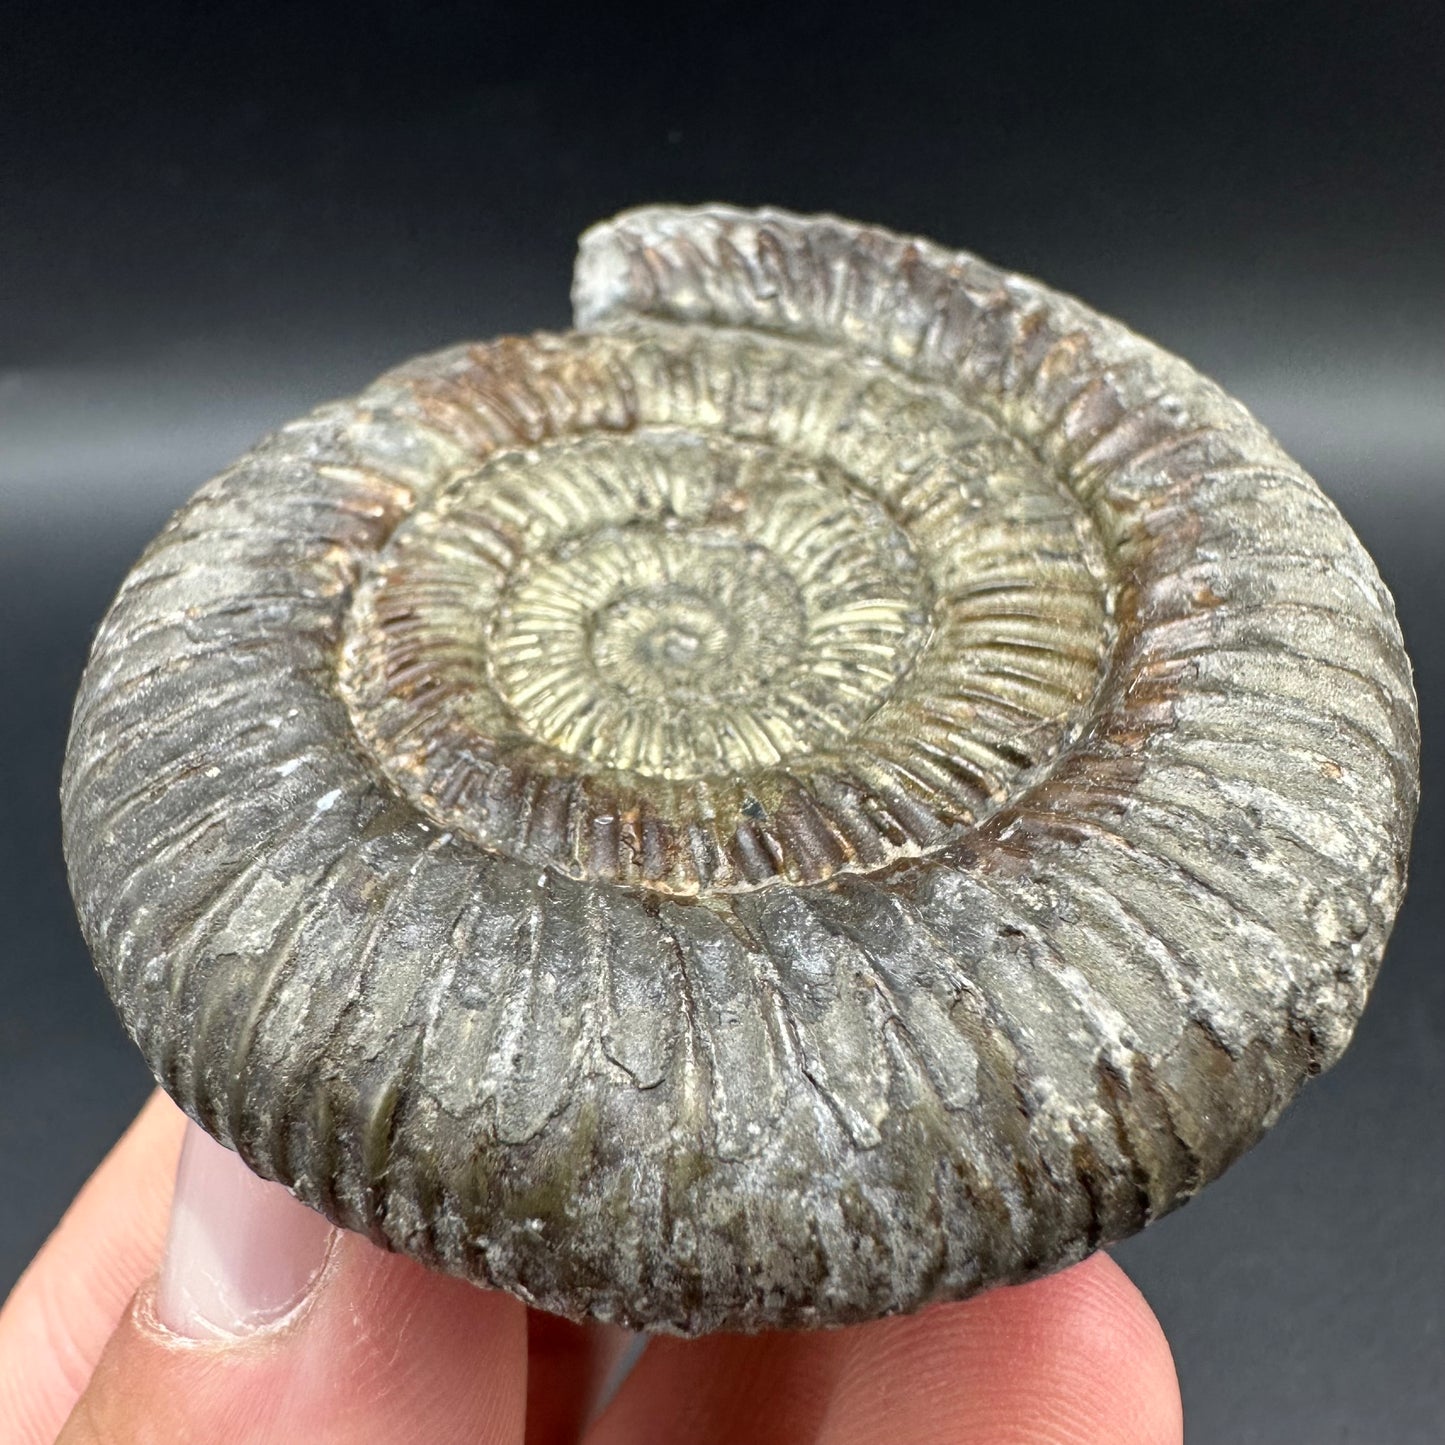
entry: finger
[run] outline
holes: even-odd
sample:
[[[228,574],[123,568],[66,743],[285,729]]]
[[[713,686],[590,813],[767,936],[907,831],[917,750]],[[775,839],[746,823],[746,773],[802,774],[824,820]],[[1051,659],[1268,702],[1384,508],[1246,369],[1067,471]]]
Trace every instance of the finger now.
[[[361,1237],[336,1231],[278,1187],[256,1178],[231,1154],[193,1127],[187,1132],[166,1253],[157,1282],[144,1286],[112,1337],[61,1435],[61,1445],[99,1445],[143,1438],[150,1445],[188,1445],[199,1440],[225,1445],[301,1440],[318,1445],[391,1445],[400,1440],[496,1445],[522,1445],[526,1388],[526,1318],[520,1302],[426,1271],[413,1261],[381,1252]]]
[[[1183,1437],[1180,1398],[1171,1353],[1158,1322],[1137,1289],[1107,1255],[1100,1254],[1060,1274],[1022,1287],[996,1290],[976,1301],[849,1331],[846,1355],[818,1441],[820,1445],[869,1445],[883,1438],[908,1441],[969,1440],[985,1445],[1040,1441],[1055,1445],[1177,1445]]]
[[[50,1445],[90,1376],[106,1342],[140,1283],[154,1271],[161,1253],[185,1117],[167,1097],[157,1091],[90,1179],[0,1309],[0,1439],[19,1445]]]
[[[655,1342],[588,1438],[588,1445],[659,1445],[684,1438],[692,1445],[871,1445],[881,1440],[907,1445],[959,1440],[985,1445],[1177,1445],[1182,1437],[1178,1389],[1168,1345],[1143,1298],[1108,1256],[1100,1255],[1051,1278],[910,1316],[831,1332]]]

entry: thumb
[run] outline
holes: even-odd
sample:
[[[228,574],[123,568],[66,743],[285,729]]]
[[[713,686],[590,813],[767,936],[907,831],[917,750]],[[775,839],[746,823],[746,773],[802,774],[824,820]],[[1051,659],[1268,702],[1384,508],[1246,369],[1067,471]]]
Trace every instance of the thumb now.
[[[104,1350],[92,1378],[60,1435],[58,1445],[247,1445],[298,1440],[369,1445],[408,1439],[518,1445],[523,1437],[526,1378],[526,1314],[518,1301],[429,1273],[411,1261],[383,1253],[361,1237],[336,1230],[276,1185],[257,1178],[236,1157],[191,1124],[183,1146],[165,1254],[157,1278],[139,1291]]]

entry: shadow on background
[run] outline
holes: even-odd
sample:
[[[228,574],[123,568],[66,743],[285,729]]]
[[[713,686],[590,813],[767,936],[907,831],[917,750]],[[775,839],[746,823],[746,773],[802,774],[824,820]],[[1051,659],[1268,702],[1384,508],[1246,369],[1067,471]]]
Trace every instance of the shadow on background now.
[[[1434,1442],[1440,1438],[1445,1181],[1441,869],[1445,822],[1434,744],[1445,709],[1445,356],[1441,346],[1442,30],[1434,6],[1008,6],[1005,14],[898,18],[832,6],[733,7],[704,29],[618,9],[579,16],[354,3],[345,7],[138,5],[79,23],[33,5],[11,6],[0,76],[0,874],[6,945],[0,957],[0,1281],[8,1286],[149,1085],[88,964],[65,889],[55,794],[71,699],[92,631],[125,570],[174,505],[267,430],[414,352],[510,330],[566,326],[571,245],[583,225],[637,201],[722,199],[836,211],[967,248],[1074,292],[1187,357],[1247,402],[1344,508],[1393,588],[1417,669],[1425,727],[1425,794],[1409,901],[1357,1042],[1260,1147],[1198,1201],[1117,1252],[1159,1312],[1176,1351],[1193,1442]]]

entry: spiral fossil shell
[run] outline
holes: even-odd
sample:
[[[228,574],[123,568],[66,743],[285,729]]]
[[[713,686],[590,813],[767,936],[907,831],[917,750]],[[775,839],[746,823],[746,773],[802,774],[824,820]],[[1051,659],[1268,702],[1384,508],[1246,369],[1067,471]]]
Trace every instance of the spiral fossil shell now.
[[[572,332],[459,347],[414,361],[276,433],[194,495],[136,565],[100,630],[77,703],[63,786],[66,853],[84,933],[126,1023],[164,1086],[214,1135],[344,1227],[551,1310],[678,1332],[849,1322],[1031,1276],[1139,1229],[1217,1176],[1348,1043],[1398,907],[1418,784],[1415,700],[1391,602],[1368,556],[1327,499],[1243,409],[1179,361],[1069,298],[968,256],[838,220],[715,208],[638,210],[582,238]]]

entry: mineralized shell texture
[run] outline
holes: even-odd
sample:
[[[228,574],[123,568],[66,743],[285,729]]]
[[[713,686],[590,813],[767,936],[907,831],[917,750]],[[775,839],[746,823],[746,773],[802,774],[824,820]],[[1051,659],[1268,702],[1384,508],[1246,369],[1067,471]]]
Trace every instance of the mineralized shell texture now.
[[[63,785],[66,852],[85,937],[128,1028],[164,1087],[210,1132],[341,1226],[552,1311],[683,1333],[862,1320],[1057,1268],[1167,1212],[1224,1169],[1348,1043],[1397,911],[1416,800],[1417,726],[1410,676],[1388,592],[1336,509],[1243,408],[1178,360],[1061,294],[968,256],[836,219],[712,208],[627,213],[582,238],[572,332],[465,345],[414,361],[270,436],[181,508],[128,577],[100,630],[78,699]]]

